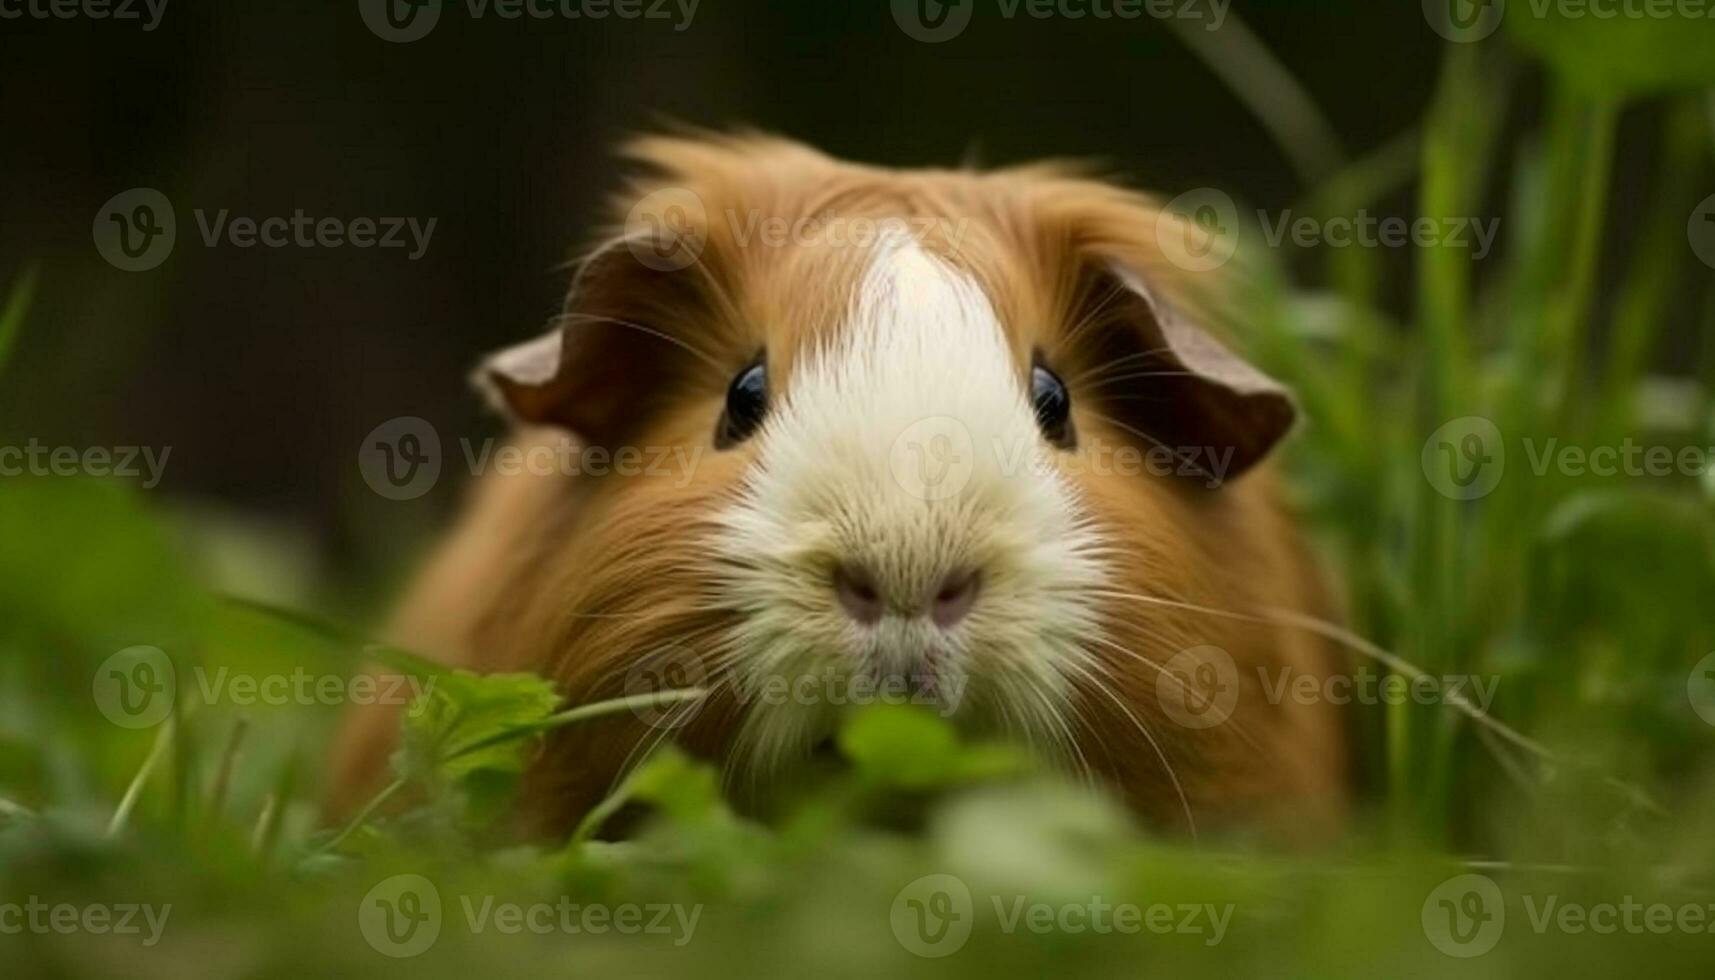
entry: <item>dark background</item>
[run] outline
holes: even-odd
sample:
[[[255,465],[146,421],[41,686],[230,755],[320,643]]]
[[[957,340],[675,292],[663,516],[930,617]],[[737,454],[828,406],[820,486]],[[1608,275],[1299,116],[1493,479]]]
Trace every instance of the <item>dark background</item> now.
[[[1000,19],[986,0],[963,35],[945,44],[917,43],[897,27],[884,0],[702,0],[684,32],[670,20],[475,19],[456,1],[424,40],[388,44],[367,30],[354,0],[170,0],[161,24],[23,19],[0,21],[0,283],[34,262],[41,272],[36,305],[0,390],[0,436],[59,444],[173,446],[163,493],[274,514],[336,557],[362,535],[381,502],[364,492],[355,459],[362,435],[390,417],[424,415],[450,437],[494,431],[465,386],[466,372],[481,352],[536,332],[559,305],[568,254],[585,241],[617,179],[611,148],[627,135],[672,121],[711,126],[752,125],[809,142],[837,155],[893,164],[1007,163],[1054,155],[1101,157],[1143,186],[1170,194],[1201,185],[1223,186],[1248,207],[1289,208],[1308,190],[1253,116],[1165,26],[1152,20]],[[1349,153],[1363,153],[1410,127],[1429,98],[1443,46],[1412,1],[1238,2],[1233,7],[1320,102]],[[413,263],[402,250],[203,246],[192,209],[254,217],[405,215],[439,219],[427,254]],[[154,271],[127,274],[104,263],[91,243],[91,220],[113,194],[139,185],[161,189],[175,204],[179,234],[173,255]],[[411,506],[433,516],[457,497],[455,484]],[[1622,128],[1619,201],[1632,158]],[[1390,213],[1411,215],[1409,194]]]

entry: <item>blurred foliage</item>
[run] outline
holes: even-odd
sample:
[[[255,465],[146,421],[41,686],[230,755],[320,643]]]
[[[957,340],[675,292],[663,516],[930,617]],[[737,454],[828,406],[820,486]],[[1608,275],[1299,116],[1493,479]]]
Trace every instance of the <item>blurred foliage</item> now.
[[[1366,708],[1360,737],[1370,808],[1348,842],[1312,854],[1278,855],[1235,841],[1160,841],[1140,831],[1113,801],[1040,771],[1007,746],[963,744],[942,720],[903,708],[856,713],[838,739],[847,766],[813,783],[767,827],[728,810],[715,772],[665,746],[634,772],[586,826],[562,845],[517,847],[497,832],[525,754],[541,732],[635,705],[562,706],[539,679],[438,671],[396,651],[389,662],[435,683],[412,712],[388,797],[341,829],[318,825],[319,775],[338,708],[180,697],[168,723],[128,729],[97,711],[105,661],[138,644],[168,651],[181,689],[231,675],[348,674],[379,652],[350,631],[214,595],[185,558],[186,529],[115,484],[56,478],[0,479],[0,902],[172,904],[159,944],[91,932],[0,934],[8,975],[229,977],[623,972],[693,976],[1054,975],[1484,976],[1621,973],[1706,977],[1715,936],[1692,931],[1612,935],[1533,928],[1537,903],[1715,903],[1713,730],[1688,704],[1687,672],[1715,647],[1715,508],[1709,483],[1536,473],[1517,455],[1492,494],[1462,502],[1437,494],[1422,467],[1425,439],[1446,420],[1485,417],[1515,449],[1523,437],[1579,445],[1715,446],[1709,371],[1678,413],[1645,412],[1661,383],[1646,370],[1662,318],[1693,316],[1710,365],[1708,313],[1668,309],[1675,285],[1653,262],[1635,261],[1610,305],[1592,295],[1619,97],[1709,82],[1693,33],[1652,24],[1567,24],[1508,17],[1519,40],[1555,67],[1541,129],[1509,147],[1499,136],[1519,66],[1504,41],[1452,47],[1411,166],[1346,171],[1309,197],[1355,210],[1393,183],[1416,179],[1423,215],[1481,215],[1484,201],[1502,199],[1513,234],[1499,272],[1478,279],[1469,255],[1452,245],[1422,250],[1413,322],[1396,326],[1376,305],[1377,259],[1360,248],[1334,252],[1307,289],[1288,283],[1280,257],[1250,241],[1247,304],[1263,357],[1302,391],[1311,424],[1292,454],[1302,504],[1344,579],[1356,631],[1425,671],[1501,677],[1494,713],[1518,738],[1508,740],[1444,704]],[[1677,93],[1660,109],[1659,199],[1642,216],[1639,254],[1684,246],[1683,229],[1713,142],[1703,107]],[[496,903],[676,904],[678,931],[638,935],[509,933],[478,913]],[[1429,939],[1437,885],[1473,870],[1495,879],[1508,897],[1505,938],[1478,960],[1446,956]],[[1095,935],[1005,927],[1016,899],[1060,906],[1092,901],[1199,910],[1198,930]],[[422,876],[440,899],[440,933],[429,956],[395,959],[363,922],[398,874]],[[971,893],[969,942],[945,960],[910,953],[913,890],[925,875],[953,875]],[[0,370],[31,293],[25,277],[0,312]],[[601,821],[624,807],[645,815],[623,841],[598,840]]]
[[[1564,80],[1597,97],[1619,98],[1715,85],[1715,18],[1688,16],[1622,16],[1620,5],[1547,3],[1540,17],[1534,13],[1541,0],[1523,0],[1502,20],[1523,45],[1553,66]],[[1642,11],[1653,5],[1639,2],[1629,8]],[[1672,9],[1669,4],[1655,2],[1654,9]],[[1604,17],[1598,10],[1611,11]],[[1701,5],[1688,4],[1687,10]]]

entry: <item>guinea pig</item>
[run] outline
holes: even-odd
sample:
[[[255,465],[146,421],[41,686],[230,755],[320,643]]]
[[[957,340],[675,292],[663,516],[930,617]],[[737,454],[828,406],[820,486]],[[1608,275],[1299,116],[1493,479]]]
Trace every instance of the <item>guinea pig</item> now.
[[[535,830],[566,831],[660,738],[720,763],[732,788],[764,784],[824,747],[852,705],[894,697],[937,709],[971,737],[1009,739],[1122,797],[1148,824],[1164,829],[1337,821],[1349,802],[1344,722],[1326,699],[1291,697],[1281,680],[1322,679],[1338,668],[1328,643],[1278,616],[1329,617],[1325,584],[1302,544],[1267,456],[1296,423],[1291,393],[1239,356],[1222,326],[1220,272],[1193,272],[1169,250],[1199,230],[1144,198],[1061,163],[1002,169],[893,170],[842,162],[795,143],[754,135],[641,138],[627,151],[644,169],[616,204],[616,228],[580,262],[562,315],[546,335],[489,357],[476,384],[515,425],[514,458],[566,462],[482,475],[464,515],[400,607],[391,638],[471,671],[539,671],[574,705],[672,686],[704,688],[703,699],[555,731],[530,756],[520,804]],[[372,793],[397,731],[397,718],[375,709],[351,723],[335,762],[334,808],[348,810]]]

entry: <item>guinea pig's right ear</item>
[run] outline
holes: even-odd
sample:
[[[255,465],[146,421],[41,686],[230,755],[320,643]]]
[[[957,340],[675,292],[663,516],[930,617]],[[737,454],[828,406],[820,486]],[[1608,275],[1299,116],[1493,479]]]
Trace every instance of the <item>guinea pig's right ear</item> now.
[[[1224,460],[1224,473],[1210,474],[1218,480],[1235,478],[1259,463],[1293,427],[1298,414],[1295,398],[1285,386],[1243,359],[1126,267],[1116,262],[1107,266],[1109,299],[1101,308],[1103,318],[1119,328],[1105,332],[1119,344],[1107,352],[1108,363],[1127,363],[1126,371],[1141,384],[1122,393],[1110,389],[1108,412],[1130,431],[1146,437],[1152,445],[1183,453],[1210,454]]]
[[[558,325],[546,334],[492,354],[478,368],[473,383],[496,409],[515,422],[563,427],[593,445],[615,445],[645,419],[662,400],[684,345],[668,332],[692,299],[694,271],[658,268],[641,260],[634,241],[621,236],[600,247],[580,264]]]

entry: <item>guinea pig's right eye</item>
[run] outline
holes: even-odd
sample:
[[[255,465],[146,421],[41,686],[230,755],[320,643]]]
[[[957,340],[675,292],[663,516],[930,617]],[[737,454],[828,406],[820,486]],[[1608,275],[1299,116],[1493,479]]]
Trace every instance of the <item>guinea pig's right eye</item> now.
[[[768,405],[768,390],[765,364],[759,360],[746,368],[734,377],[727,391],[725,408],[716,431],[715,448],[723,449],[744,441],[759,427],[766,416]]]
[[[1045,438],[1052,444],[1061,448],[1070,448],[1075,444],[1070,415],[1071,400],[1069,392],[1060,377],[1039,362],[1032,369],[1032,406],[1039,427]]]

